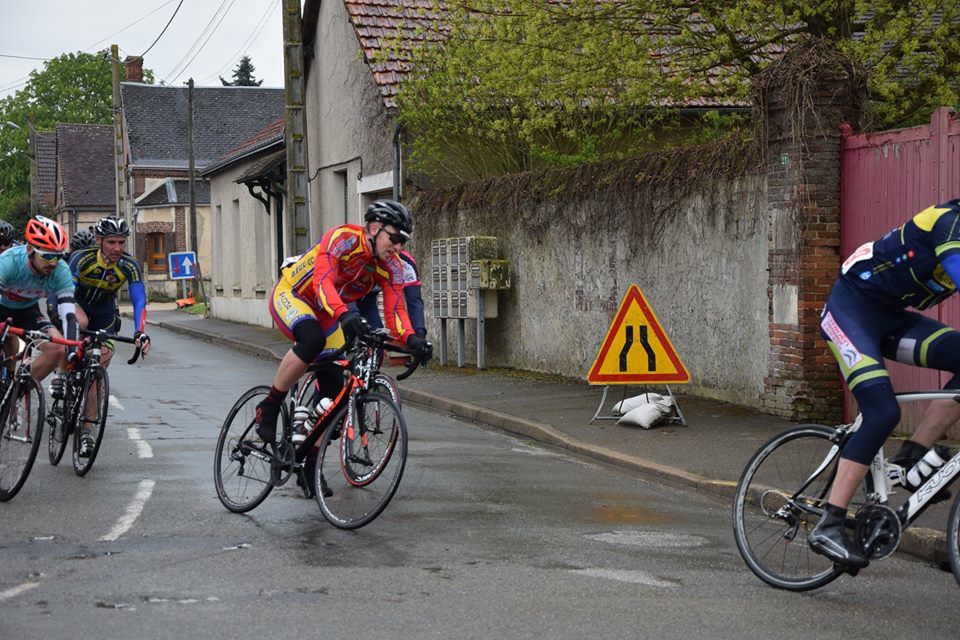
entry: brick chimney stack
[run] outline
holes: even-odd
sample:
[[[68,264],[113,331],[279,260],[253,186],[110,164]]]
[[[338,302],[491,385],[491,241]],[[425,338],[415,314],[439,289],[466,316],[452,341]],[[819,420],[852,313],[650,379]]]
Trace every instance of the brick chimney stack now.
[[[126,81],[143,83],[143,58],[141,57],[128,56],[124,61],[126,69]]]

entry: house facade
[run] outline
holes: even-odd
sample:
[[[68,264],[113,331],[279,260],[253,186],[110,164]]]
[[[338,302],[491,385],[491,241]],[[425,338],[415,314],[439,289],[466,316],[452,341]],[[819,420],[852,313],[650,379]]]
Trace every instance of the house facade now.
[[[203,169],[201,173],[204,179],[209,181],[211,194],[212,230],[217,239],[213,246],[211,261],[212,284],[208,293],[211,316],[228,320],[271,327],[272,323],[266,303],[281,264],[293,245],[292,225],[288,224],[284,211],[284,200],[286,172],[284,136],[284,118],[278,118],[252,137]]]
[[[400,33],[410,34],[425,14],[416,9],[414,0],[385,3],[374,0],[339,0],[332,2],[307,0],[304,5],[303,28],[304,49],[313,53],[305,59],[306,77],[305,90],[313,231],[311,236],[318,239],[327,228],[344,223],[360,223],[367,204],[379,198],[402,196],[402,157],[399,131],[392,115],[397,84],[402,74],[401,65],[397,60],[377,61],[376,54]]]

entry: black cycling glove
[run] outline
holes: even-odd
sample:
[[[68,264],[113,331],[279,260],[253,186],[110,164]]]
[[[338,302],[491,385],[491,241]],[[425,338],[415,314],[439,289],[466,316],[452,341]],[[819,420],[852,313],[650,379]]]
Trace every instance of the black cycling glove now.
[[[343,331],[346,342],[351,342],[354,338],[367,335],[370,331],[369,325],[363,317],[358,313],[349,310],[340,317],[340,324]]]
[[[409,336],[406,342],[406,346],[416,351],[416,355],[422,364],[426,364],[432,358],[433,350],[433,345],[424,338],[419,335],[414,334]]]

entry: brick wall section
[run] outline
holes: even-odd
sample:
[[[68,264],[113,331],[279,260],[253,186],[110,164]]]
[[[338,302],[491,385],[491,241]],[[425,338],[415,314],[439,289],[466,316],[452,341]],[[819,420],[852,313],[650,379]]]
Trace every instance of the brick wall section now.
[[[792,102],[798,94],[791,78],[789,86],[771,87],[767,99],[768,130],[769,274],[768,299],[770,350],[762,406],[767,412],[792,419],[834,422],[842,418],[842,384],[836,363],[819,333],[819,315],[837,275],[840,261],[840,122],[857,120],[859,100],[856,85],[843,69],[832,63],[814,70],[802,107]]]

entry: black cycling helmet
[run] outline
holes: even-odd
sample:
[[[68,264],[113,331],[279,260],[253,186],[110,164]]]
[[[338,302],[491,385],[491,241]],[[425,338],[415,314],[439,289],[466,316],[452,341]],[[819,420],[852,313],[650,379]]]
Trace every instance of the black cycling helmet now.
[[[12,225],[5,220],[0,220],[0,244],[9,244],[13,242],[14,238],[14,229]]]
[[[73,234],[70,240],[70,251],[76,251],[96,245],[96,239],[93,233],[89,230],[80,230]]]
[[[113,216],[109,216],[99,220],[95,228],[95,232],[97,237],[116,236],[129,236],[130,231],[126,220]]]
[[[413,218],[408,209],[401,203],[390,200],[378,200],[368,206],[365,215],[365,221],[368,222],[378,221],[384,224],[389,224],[395,226],[400,233],[409,237],[413,230],[414,225]]]

